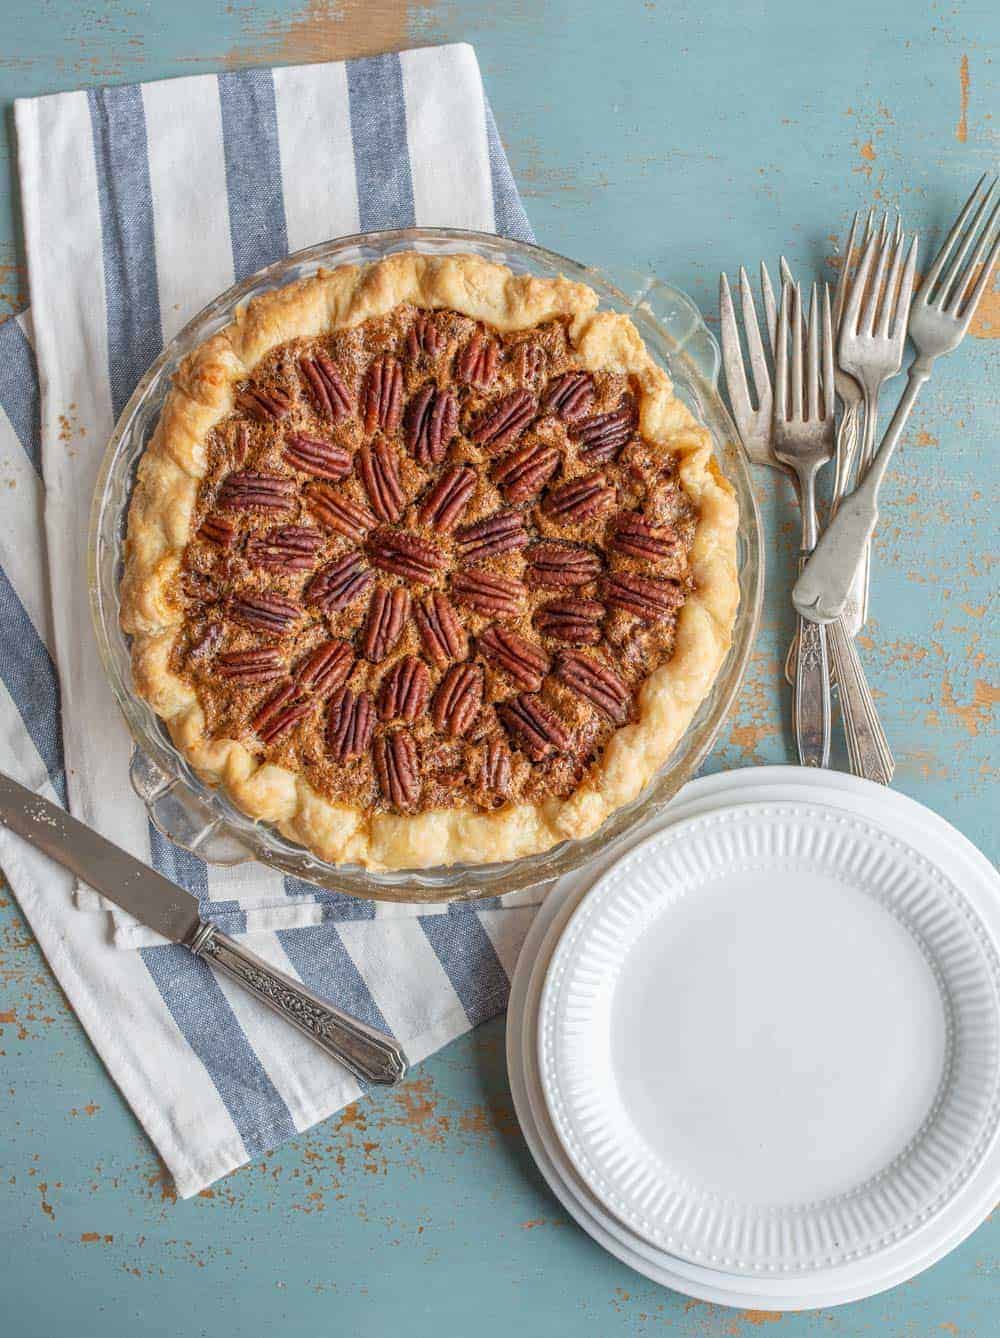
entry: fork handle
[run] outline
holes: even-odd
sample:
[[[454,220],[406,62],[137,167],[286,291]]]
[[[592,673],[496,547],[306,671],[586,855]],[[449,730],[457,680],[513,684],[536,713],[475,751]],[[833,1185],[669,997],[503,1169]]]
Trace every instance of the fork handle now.
[[[895,763],[853,639],[848,633],[842,619],[838,619],[827,626],[828,640],[838,684],[840,707],[852,774],[888,786],[893,776]]]
[[[878,520],[878,491],[920,389],[929,376],[933,360],[919,354],[909,369],[907,385],[872,464],[860,486],[844,500],[802,569],[792,593],[793,602],[800,615],[827,624],[842,616],[849,598],[855,572],[872,537]]]
[[[825,626],[800,615],[798,622],[798,641],[793,708],[795,737],[800,765],[810,767],[827,767],[829,762],[831,715],[829,671]],[[800,557],[800,567],[806,562],[809,553],[803,552]]]

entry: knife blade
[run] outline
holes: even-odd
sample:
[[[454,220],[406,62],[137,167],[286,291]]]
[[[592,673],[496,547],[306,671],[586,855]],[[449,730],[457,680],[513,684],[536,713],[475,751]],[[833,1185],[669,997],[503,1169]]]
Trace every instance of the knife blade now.
[[[197,898],[70,815],[65,810],[0,772],[0,823],[20,835],[147,926],[183,946],[238,983],[312,1039],[362,1081],[391,1086],[405,1076],[407,1065],[402,1048],[392,1039],[346,1014],[200,918]]]

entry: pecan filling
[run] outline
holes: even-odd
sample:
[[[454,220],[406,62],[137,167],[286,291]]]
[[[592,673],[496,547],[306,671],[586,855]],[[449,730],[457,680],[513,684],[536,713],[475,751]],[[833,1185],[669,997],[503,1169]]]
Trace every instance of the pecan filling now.
[[[235,409],[209,436],[209,470],[201,485],[176,595],[185,614],[171,667],[195,687],[210,736],[240,738],[256,755],[301,774],[328,800],[370,811],[413,812],[456,807],[480,810],[572,794],[615,730],[636,718],[641,684],[673,653],[676,619],[690,588],[689,555],[697,516],[675,478],[673,462],[639,435],[635,388],[619,373],[582,369],[560,320],[507,335],[454,312],[401,307],[352,329],[277,346],[238,390]]]

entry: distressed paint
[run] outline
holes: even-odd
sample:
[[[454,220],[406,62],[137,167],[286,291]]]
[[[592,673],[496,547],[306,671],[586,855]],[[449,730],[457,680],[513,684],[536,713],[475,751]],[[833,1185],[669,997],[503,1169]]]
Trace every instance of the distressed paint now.
[[[11,897],[0,888],[0,1121],[0,1234],[8,1327],[24,1338],[74,1331],[125,1334],[225,1333],[465,1335],[576,1338],[671,1334],[676,1338],[854,1338],[869,1334],[992,1338],[1000,1329],[1000,1223],[993,1221],[928,1274],[880,1299],[810,1316],[720,1308],[667,1293],[611,1260],[577,1231],[545,1189],[519,1137],[504,1074],[502,1021],[489,1024],[420,1067],[404,1087],[363,1101],[183,1204],[67,1009]],[[68,0],[7,0],[0,81],[4,99],[85,84],[156,78],[204,69],[358,56],[401,45],[463,39],[474,41],[511,162],[542,244],[611,269],[652,269],[688,289],[714,321],[718,269],[784,253],[799,271],[833,258],[855,208],[896,207],[936,240],[977,176],[997,161],[995,50],[1000,17],[989,1],[851,0],[821,12],[781,0],[770,6],[682,0],[409,0],[172,0],[100,0],[84,8]],[[969,343],[942,365],[920,400],[887,482],[871,615],[861,647],[899,762],[898,787],[936,808],[996,858],[993,741],[998,687],[994,566],[1000,293],[983,302]],[[755,480],[771,538],[769,596],[744,691],[709,763],[711,769],[789,760],[789,701],[779,677],[792,621],[786,597],[798,527],[785,482],[765,473]],[[0,182],[0,317],[20,307],[25,285],[9,144]],[[77,438],[71,405],[64,421],[66,450]]]

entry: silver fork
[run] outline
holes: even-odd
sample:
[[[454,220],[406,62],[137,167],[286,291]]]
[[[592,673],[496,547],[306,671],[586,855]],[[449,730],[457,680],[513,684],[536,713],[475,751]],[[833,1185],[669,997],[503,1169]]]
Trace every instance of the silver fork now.
[[[775,457],[772,447],[772,396],[771,381],[759,328],[753,291],[745,268],[739,268],[739,292],[757,408],[752,403],[745,370],[731,291],[727,275],[720,275],[720,303],[723,358],[729,393],[742,441],[752,462],[767,465],[796,478],[792,470]],[[840,704],[851,768],[855,774],[887,785],[892,778],[894,762],[854,643],[838,621],[827,630],[838,680]],[[765,319],[772,353],[775,346],[777,312],[769,272],[762,262],[760,271]],[[798,642],[796,634],[790,646],[789,681],[794,688]],[[781,274],[783,282],[792,276],[782,257]],[[855,387],[858,405],[861,397],[860,389]],[[839,394],[841,379],[835,375]],[[838,434],[838,456],[842,441]]]
[[[986,178],[984,174],[967,201],[926,276],[909,315],[909,334],[917,353],[908,371],[908,382],[878,451],[861,484],[842,504],[795,585],[792,598],[799,612],[825,623],[840,617],[848,600],[854,567],[870,541],[878,520],[877,494],[920,389],[930,376],[935,359],[955,349],[965,335],[1000,255],[1000,234],[991,241],[1000,213],[1000,202],[990,208],[997,186],[996,177],[980,197]],[[907,273],[911,286],[917,248],[915,238],[907,260]]]
[[[773,401],[773,450],[777,459],[795,472],[799,486],[802,527],[800,562],[807,558],[817,542],[816,474],[833,457],[835,440],[834,405],[835,390],[832,323],[828,285],[823,285],[822,330],[817,284],[812,284],[808,326],[804,340],[801,286],[785,281],[783,285],[775,341],[775,381]],[[827,767],[829,759],[830,721],[829,671],[825,627],[801,615],[799,619],[794,710],[800,764]],[[788,355],[789,333],[791,340],[791,364]]]

